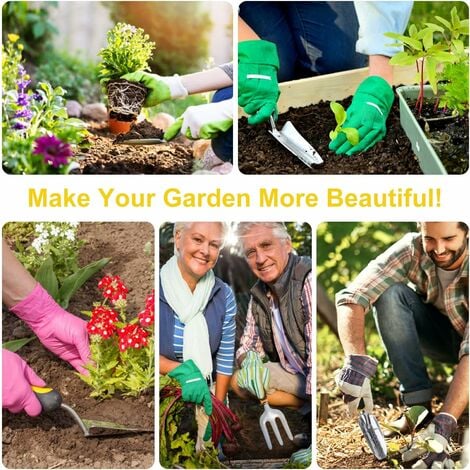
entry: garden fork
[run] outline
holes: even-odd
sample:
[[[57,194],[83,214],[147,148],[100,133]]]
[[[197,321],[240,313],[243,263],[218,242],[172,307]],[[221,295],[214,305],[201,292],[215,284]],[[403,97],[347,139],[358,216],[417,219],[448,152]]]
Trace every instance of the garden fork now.
[[[282,411],[276,409],[272,409],[269,405],[267,399],[261,400],[261,402],[264,406],[264,411],[260,417],[259,421],[262,432],[268,448],[270,450],[272,450],[272,444],[267,427],[267,423],[270,423],[277,440],[282,447],[283,441],[279,431],[278,426],[276,422],[276,418],[279,418],[287,435],[290,440],[293,440],[293,436],[290,429],[286,419]]]

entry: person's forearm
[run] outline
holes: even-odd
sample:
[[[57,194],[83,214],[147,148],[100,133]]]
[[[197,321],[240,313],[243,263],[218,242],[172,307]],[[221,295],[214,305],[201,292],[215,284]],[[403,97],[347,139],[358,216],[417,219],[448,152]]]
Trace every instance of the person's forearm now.
[[[238,41],[255,40],[259,40],[260,38],[257,34],[244,20],[239,17],[238,18]]]
[[[180,362],[171,360],[166,357],[160,354],[159,359],[159,368],[160,374],[167,374],[177,367],[182,364]]]
[[[458,419],[466,408],[468,404],[469,384],[469,364],[468,355],[464,355],[459,362],[456,369],[455,374],[451,383],[443,405],[440,411],[448,413]]]
[[[28,296],[33,290],[37,283],[37,282],[17,259],[13,252],[11,251],[6,242],[2,238],[2,248],[3,252],[2,263],[2,302],[9,308],[13,307]]]
[[[212,69],[181,76],[181,82],[188,92],[188,94],[193,94],[216,90],[225,87],[231,86],[233,82],[224,70],[218,67]]]
[[[364,309],[362,306],[355,304],[348,304],[337,307],[337,319],[339,336],[345,355],[356,354],[366,355],[364,330],[365,322],[365,314]]]
[[[232,376],[225,375],[217,373],[216,377],[215,388],[215,395],[219,400],[223,402],[224,401],[229,388],[230,382]]]
[[[393,67],[390,63],[390,58],[382,55],[370,55],[369,58],[369,76],[379,76],[386,80],[391,86],[393,83]]]

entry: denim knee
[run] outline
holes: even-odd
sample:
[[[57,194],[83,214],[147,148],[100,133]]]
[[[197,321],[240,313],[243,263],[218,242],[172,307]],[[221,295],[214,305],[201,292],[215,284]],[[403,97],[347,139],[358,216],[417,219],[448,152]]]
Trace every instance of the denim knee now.
[[[214,153],[222,160],[226,162],[233,162],[233,127],[226,131],[222,133],[218,136],[213,139],[211,143]],[[212,101],[214,103],[227,100],[233,97],[233,87],[227,87],[216,91],[213,96]]]

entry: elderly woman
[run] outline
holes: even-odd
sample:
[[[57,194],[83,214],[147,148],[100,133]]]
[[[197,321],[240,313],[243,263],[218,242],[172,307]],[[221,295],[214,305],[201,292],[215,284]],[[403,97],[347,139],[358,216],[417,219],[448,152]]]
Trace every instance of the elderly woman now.
[[[227,393],[233,369],[235,333],[235,317],[236,307],[234,295],[230,287],[215,276],[212,270],[216,263],[227,231],[227,226],[219,222],[181,222],[174,225],[174,256],[162,267],[160,277],[160,374],[167,374],[178,381],[182,388],[183,400],[203,405],[208,416],[213,412],[209,388],[215,380],[215,396],[223,402]]]

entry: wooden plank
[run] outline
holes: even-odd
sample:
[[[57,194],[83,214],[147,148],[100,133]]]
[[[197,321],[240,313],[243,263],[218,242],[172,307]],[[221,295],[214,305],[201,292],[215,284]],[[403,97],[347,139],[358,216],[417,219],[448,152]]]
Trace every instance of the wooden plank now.
[[[353,94],[357,87],[368,76],[368,67],[348,71],[340,72],[302,79],[280,83],[281,94],[278,103],[278,109],[280,113],[286,112],[289,107],[303,107],[310,104],[314,104],[322,100],[340,100]],[[414,65],[407,67],[394,67],[394,85],[408,84],[412,84],[416,83],[416,67]],[[240,107],[239,112],[239,116],[245,115]]]

